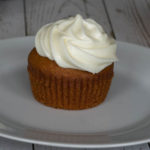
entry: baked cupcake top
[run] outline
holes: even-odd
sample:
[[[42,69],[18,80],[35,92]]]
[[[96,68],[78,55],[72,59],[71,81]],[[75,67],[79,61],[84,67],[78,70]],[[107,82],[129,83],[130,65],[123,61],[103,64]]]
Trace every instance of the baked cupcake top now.
[[[89,19],[84,19],[79,15],[74,16],[76,17],[71,17],[67,19],[60,20],[56,22],[44,25],[37,33],[35,39],[35,46],[37,51],[39,55],[46,57],[47,57],[51,60],[54,60],[57,64],[58,65],[63,68],[69,68],[81,70],[86,71],[93,73],[97,73],[101,71],[106,67],[113,63],[113,62],[117,61],[116,52],[116,43],[114,39],[110,37],[106,34],[101,26],[93,20],[88,18]]]

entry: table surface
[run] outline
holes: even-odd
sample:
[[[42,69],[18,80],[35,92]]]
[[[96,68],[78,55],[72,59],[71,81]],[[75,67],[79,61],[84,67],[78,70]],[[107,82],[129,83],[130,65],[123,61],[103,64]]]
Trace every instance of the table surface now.
[[[94,19],[103,26],[106,31],[113,36],[118,40],[134,43],[148,47],[150,47],[150,0],[42,0],[0,0],[0,39],[4,39],[8,38],[26,36],[35,34],[41,26],[49,22],[52,22],[65,17],[73,16],[78,13],[85,17],[89,17]],[[66,150],[66,148],[60,148],[44,146],[19,142],[2,138],[0,138],[0,150],[62,150]],[[111,148],[114,150],[150,150],[149,144],[145,144],[118,148]]]

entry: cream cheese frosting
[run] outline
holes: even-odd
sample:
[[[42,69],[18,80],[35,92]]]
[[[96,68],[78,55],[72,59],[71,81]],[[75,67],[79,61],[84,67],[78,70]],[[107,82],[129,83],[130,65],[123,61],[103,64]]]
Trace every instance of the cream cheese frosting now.
[[[117,61],[116,52],[116,41],[112,38],[111,38],[106,34],[101,26],[93,20],[88,18],[89,19],[84,19],[79,15],[74,16],[76,17],[71,17],[67,19],[65,19],[52,23],[44,25],[37,33],[35,39],[35,46],[37,51],[39,55],[49,58],[50,60],[54,60],[60,67],[67,68],[71,68],[86,71],[93,73],[97,73],[101,71],[106,67],[113,63],[113,62]]]

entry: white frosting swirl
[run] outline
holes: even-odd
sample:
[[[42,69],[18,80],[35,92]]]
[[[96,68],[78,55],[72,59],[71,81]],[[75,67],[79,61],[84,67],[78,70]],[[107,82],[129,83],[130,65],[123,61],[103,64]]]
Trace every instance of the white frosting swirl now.
[[[76,17],[71,17],[67,19],[61,20],[54,23],[51,23],[44,26],[39,30],[35,38],[35,46],[37,51],[39,55],[46,57],[47,57],[51,60],[55,60],[55,61],[60,67],[67,68],[72,68],[87,71],[93,73],[97,73],[99,72],[114,62],[117,61],[116,52],[116,44],[115,40],[107,36],[102,27],[93,20],[91,19],[85,19],[85,20],[79,15],[74,16]]]

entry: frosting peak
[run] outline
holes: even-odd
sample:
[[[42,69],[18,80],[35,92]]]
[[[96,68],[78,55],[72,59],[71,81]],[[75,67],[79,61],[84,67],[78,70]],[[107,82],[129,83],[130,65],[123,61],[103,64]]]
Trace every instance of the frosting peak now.
[[[40,29],[37,34],[35,38],[35,46],[37,51],[39,55],[43,56],[55,61],[60,67],[77,69],[87,71],[93,73],[97,73],[99,72],[114,62],[117,61],[116,52],[116,44],[115,40],[107,36],[102,27],[92,19],[84,19],[79,15],[74,16],[76,17],[69,17],[71,18],[61,20],[54,23],[47,24]]]

